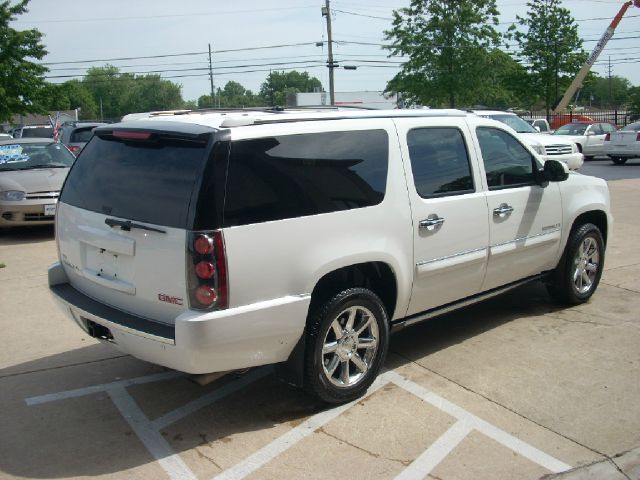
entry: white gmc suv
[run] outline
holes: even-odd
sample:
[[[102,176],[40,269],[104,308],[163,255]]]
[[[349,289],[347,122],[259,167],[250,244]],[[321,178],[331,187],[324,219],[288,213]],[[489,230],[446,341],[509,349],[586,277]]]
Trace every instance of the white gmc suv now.
[[[289,378],[326,402],[344,402],[358,397],[370,386],[384,362],[391,331],[489,297],[532,280],[545,280],[552,294],[569,305],[587,301],[597,288],[602,270],[610,222],[608,185],[602,180],[568,171],[565,164],[550,159],[545,163],[504,124],[456,110],[390,111],[297,110],[298,111],[204,112],[158,114],[146,119],[99,127],[71,169],[58,204],[55,226],[60,261],[49,268],[49,288],[73,320],[89,334],[141,359],[189,373],[223,372],[266,364],[279,364]]]

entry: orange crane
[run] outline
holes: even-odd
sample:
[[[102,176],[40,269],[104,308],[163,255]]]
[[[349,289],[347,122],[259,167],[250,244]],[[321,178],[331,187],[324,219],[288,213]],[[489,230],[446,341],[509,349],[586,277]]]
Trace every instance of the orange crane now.
[[[589,57],[576,76],[560,101],[553,111],[553,114],[563,113],[577,89],[581,87],[584,79],[608,42],[613,36],[616,28],[629,7],[634,6],[640,8],[640,0],[631,0],[624,3],[620,10],[602,36]]]

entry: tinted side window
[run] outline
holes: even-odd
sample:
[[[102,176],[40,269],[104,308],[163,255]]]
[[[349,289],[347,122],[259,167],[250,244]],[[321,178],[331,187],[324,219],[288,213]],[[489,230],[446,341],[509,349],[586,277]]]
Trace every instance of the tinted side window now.
[[[519,141],[510,134],[502,130],[486,127],[478,127],[477,134],[485,168],[488,185],[490,189],[496,189],[534,184],[532,155]]]
[[[475,191],[466,146],[461,132],[456,128],[420,128],[409,131],[407,139],[415,186],[418,193],[423,198],[436,196],[469,193]]]
[[[225,226],[249,224],[371,206],[381,202],[385,195],[388,161],[388,136],[384,130],[333,132],[270,137],[232,142],[225,210]]]
[[[616,131],[615,127],[612,125],[608,123],[602,123],[601,126],[605,134],[606,133],[611,133]]]
[[[539,127],[541,132],[545,132],[548,131],[547,125],[546,122],[542,121],[537,121],[536,123],[535,121],[535,126]]]

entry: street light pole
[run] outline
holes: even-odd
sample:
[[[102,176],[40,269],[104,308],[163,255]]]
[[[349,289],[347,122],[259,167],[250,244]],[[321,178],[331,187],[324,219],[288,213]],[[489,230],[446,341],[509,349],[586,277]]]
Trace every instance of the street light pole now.
[[[329,69],[329,78],[330,100],[330,105],[335,105],[334,71],[335,66],[334,64],[332,48],[332,34],[331,21],[330,0],[325,0],[325,7],[322,8],[322,15],[326,17],[327,26],[328,44],[328,58],[327,65]]]

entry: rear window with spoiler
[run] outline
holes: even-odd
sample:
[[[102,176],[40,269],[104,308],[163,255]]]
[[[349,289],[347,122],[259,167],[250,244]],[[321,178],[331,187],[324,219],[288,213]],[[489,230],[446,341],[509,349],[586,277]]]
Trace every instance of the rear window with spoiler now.
[[[189,218],[194,191],[199,187],[210,151],[210,143],[214,129],[195,125],[179,124],[174,127],[165,125],[163,130],[158,130],[157,124],[147,128],[146,122],[141,122],[139,129],[119,129],[117,125],[99,128],[94,131],[95,135],[78,158],[68,176],[60,198],[62,202],[101,214],[176,228],[191,228],[194,220]]]

